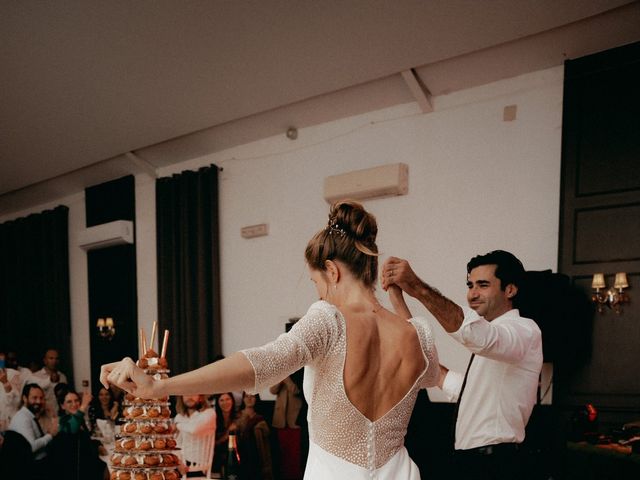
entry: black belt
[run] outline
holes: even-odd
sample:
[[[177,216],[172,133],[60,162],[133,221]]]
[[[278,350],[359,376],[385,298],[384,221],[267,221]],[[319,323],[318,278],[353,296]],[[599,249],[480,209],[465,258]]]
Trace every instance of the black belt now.
[[[503,443],[491,445],[478,447],[464,450],[456,450],[456,454],[485,455],[491,455],[505,453],[515,453],[521,448],[520,444],[514,443]]]

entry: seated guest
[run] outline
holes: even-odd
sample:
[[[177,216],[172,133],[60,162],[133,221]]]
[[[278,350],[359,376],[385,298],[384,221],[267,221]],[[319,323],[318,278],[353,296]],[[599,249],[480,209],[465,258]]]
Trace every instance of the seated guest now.
[[[50,467],[59,478],[82,480],[86,479],[101,480],[109,477],[106,465],[99,457],[100,443],[91,440],[85,417],[85,413],[92,399],[92,395],[87,392],[82,395],[82,401],[79,394],[63,384],[59,384],[56,388],[56,394],[59,400],[60,411],[59,420],[59,435],[50,443],[49,450],[51,458]]]
[[[60,404],[59,431],[67,433],[75,434],[81,431],[88,432],[85,416],[92,398],[90,393],[83,394],[81,402],[79,394],[72,390],[67,390],[64,394],[60,396]]]
[[[272,480],[273,476],[270,444],[269,437],[269,428],[263,416],[258,413],[260,399],[259,396],[244,392],[242,404],[240,410],[240,416],[237,422],[237,432],[238,449],[241,460],[242,480]]]
[[[26,439],[30,445],[34,456],[35,464],[35,470],[43,476],[47,470],[47,452],[46,448],[58,432],[57,425],[53,425],[49,431],[45,433],[38,422],[38,418],[42,413],[45,405],[44,392],[40,386],[36,384],[28,384],[23,388],[22,395],[22,400],[23,406],[13,417],[9,426],[9,430],[16,432]]]
[[[216,436],[213,466],[212,471],[219,474],[226,463],[228,448],[228,439],[230,431],[235,432],[237,416],[234,396],[232,392],[221,393],[217,398],[215,406],[216,416]]]
[[[216,410],[207,406],[205,395],[185,395],[178,398],[176,405],[177,414],[174,420],[179,432],[185,432],[197,435],[202,435],[216,431]]]
[[[111,390],[102,387],[98,392],[97,398],[93,398],[89,406],[88,414],[90,421],[91,429],[92,433],[97,431],[97,420],[107,420],[113,424],[117,419],[119,415],[119,403],[115,398]]]
[[[174,419],[175,424],[178,430],[177,444],[182,448],[184,459],[188,466],[203,461],[199,458],[198,453],[193,451],[190,440],[210,434],[215,434],[216,428],[216,413],[215,409],[208,406],[205,395],[198,394],[196,395],[187,395],[178,397],[176,405],[177,414]],[[190,471],[187,476],[196,473]]]

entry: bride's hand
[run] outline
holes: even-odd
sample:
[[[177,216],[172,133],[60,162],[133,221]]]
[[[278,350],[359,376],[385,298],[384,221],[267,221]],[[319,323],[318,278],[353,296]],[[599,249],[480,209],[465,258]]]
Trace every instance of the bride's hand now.
[[[148,375],[140,368],[135,363],[131,358],[127,357],[121,361],[103,365],[101,368],[100,381],[103,386],[108,389],[110,385],[114,385],[138,397],[149,399],[157,396],[154,390],[156,382],[152,377]]]

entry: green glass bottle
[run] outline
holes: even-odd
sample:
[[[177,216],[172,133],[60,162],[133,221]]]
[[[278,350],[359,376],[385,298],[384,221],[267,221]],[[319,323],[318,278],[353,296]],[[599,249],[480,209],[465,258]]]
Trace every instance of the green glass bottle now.
[[[230,431],[228,439],[228,452],[226,464],[224,471],[224,480],[241,480],[240,471],[240,457],[237,448],[237,444],[236,437],[235,433],[231,432]]]

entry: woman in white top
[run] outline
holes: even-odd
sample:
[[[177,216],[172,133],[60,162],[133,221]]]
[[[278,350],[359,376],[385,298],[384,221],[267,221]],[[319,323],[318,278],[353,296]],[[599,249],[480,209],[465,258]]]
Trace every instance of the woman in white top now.
[[[436,385],[439,377],[438,359],[429,324],[425,318],[403,319],[381,306],[375,295],[378,261],[376,240],[377,228],[375,218],[356,202],[340,202],[331,207],[328,224],[309,241],[304,255],[320,298],[290,331],[267,345],[238,352],[225,359],[185,374],[163,380],[152,380],[129,359],[102,366],[101,381],[106,385],[111,383],[144,398],[157,398],[165,395],[238,390],[260,391],[267,388],[304,366],[304,393],[309,406],[310,449],[304,479],[420,479],[419,471],[404,449],[404,436],[419,389]],[[402,293],[392,287],[391,294],[396,302]]]

